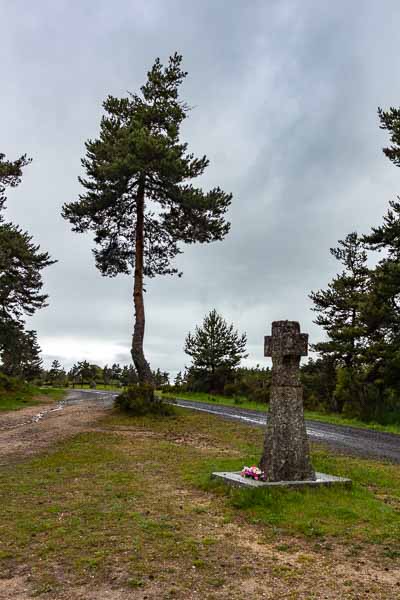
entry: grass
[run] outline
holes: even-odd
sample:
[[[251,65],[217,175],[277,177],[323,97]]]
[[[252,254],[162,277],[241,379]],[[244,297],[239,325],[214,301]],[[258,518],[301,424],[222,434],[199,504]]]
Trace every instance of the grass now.
[[[0,411],[12,411],[21,409],[26,407],[33,406],[50,402],[61,400],[65,394],[65,390],[54,388],[41,388],[29,385],[25,385],[21,390],[13,391],[1,391],[0,396]]]
[[[243,490],[235,490],[230,495],[230,502],[233,507],[246,511],[249,519],[256,523],[268,525],[272,528],[317,539],[335,538],[344,540],[348,543],[368,543],[390,545],[394,551],[397,545],[396,538],[400,533],[400,479],[397,472],[395,480],[391,479],[399,469],[392,467],[386,467],[356,459],[331,458],[326,452],[319,451],[313,453],[313,462],[316,469],[334,474],[342,474],[353,479],[353,489],[349,490],[321,488],[316,490],[291,491]]]
[[[216,394],[211,394],[199,392],[181,392],[178,394],[162,393],[163,398],[170,398],[196,401],[241,408],[265,412],[268,407],[266,404],[248,400],[245,396],[241,396],[235,399]],[[400,424],[384,425],[373,422],[364,422],[358,419],[347,418],[340,415],[324,413],[322,412],[305,410],[305,415],[306,419],[341,425],[392,433],[400,434]]]
[[[263,433],[237,423],[225,422],[205,414],[192,413],[178,409],[178,418],[130,417],[115,413],[101,421],[101,430],[85,433],[59,445],[52,452],[20,464],[0,468],[0,577],[8,577],[21,565],[29,568],[36,591],[55,591],[67,581],[69,586],[94,582],[110,582],[133,589],[158,585],[163,591],[161,598],[182,597],[195,587],[203,598],[212,598],[213,590],[233,583],[256,568],[242,538],[287,549],[304,544],[324,545],[340,544],[346,551],[374,546],[381,560],[397,561],[400,532],[400,473],[397,466],[366,460],[331,455],[317,446],[312,449],[315,469],[351,477],[355,483],[352,490],[321,489],[309,491],[259,491],[230,489],[211,480],[210,473],[215,470],[238,470],[245,464],[258,462]],[[289,567],[272,562],[271,577],[287,578]],[[310,564],[305,560],[299,571],[310,581]],[[261,566],[264,570],[270,564],[264,560]]]

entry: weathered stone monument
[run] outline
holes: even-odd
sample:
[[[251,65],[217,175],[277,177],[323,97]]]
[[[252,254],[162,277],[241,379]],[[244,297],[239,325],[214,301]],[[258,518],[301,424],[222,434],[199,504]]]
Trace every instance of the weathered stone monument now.
[[[310,461],[309,448],[303,412],[303,392],[300,380],[300,358],[308,354],[308,334],[300,333],[300,326],[298,322],[292,321],[274,321],[272,325],[272,336],[265,336],[264,355],[272,358],[272,381],[270,399],[270,405],[263,453],[260,463],[260,469],[265,473],[266,481],[294,481],[315,480],[315,474]]]
[[[319,472],[315,473],[311,464],[303,407],[303,398],[299,367],[301,357],[308,354],[308,334],[300,333],[300,324],[294,321],[274,321],[272,325],[272,336],[265,336],[264,351],[265,356],[272,357],[272,382],[269,408],[263,454],[260,463],[260,469],[264,474],[265,480],[260,479],[256,480],[246,477],[246,467],[243,471],[225,472],[213,472],[212,477],[233,486],[248,487],[293,487],[297,488],[325,486],[351,486],[351,480]]]

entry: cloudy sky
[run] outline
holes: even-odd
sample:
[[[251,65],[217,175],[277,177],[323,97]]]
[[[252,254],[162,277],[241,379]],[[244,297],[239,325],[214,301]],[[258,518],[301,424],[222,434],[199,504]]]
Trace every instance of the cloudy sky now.
[[[28,321],[31,328],[37,329],[46,363],[56,357],[66,366],[84,358],[102,365],[115,361],[128,363],[131,331],[133,326],[132,285],[131,277],[103,278],[93,264],[91,235],[76,235],[59,215],[62,204],[76,199],[81,189],[77,181],[86,138],[97,137],[104,98],[109,94],[120,96],[138,89],[157,55],[165,62],[175,50],[184,55],[184,68],[190,73],[182,89],[183,98],[194,108],[182,132],[193,153],[209,155],[210,167],[200,183],[206,189],[217,185],[232,193],[231,232],[224,242],[186,248],[177,262],[184,278],[159,278],[148,283],[145,300],[147,313],[146,352],[153,367],[175,372],[189,362],[182,351],[185,335],[213,306],[248,336],[249,364],[263,363],[263,338],[274,319],[299,320],[313,343],[323,336],[314,324],[308,292],[326,286],[338,268],[328,249],[353,229],[363,233],[380,221],[389,201],[400,191],[400,172],[381,153],[388,136],[378,126],[376,107],[400,106],[399,46],[400,10],[399,0],[335,0],[201,0],[96,0],[0,0],[1,104],[0,118],[1,150],[11,159],[25,152],[33,158],[19,189],[9,194],[8,217],[26,229],[60,262],[46,270],[44,277],[51,304]]]

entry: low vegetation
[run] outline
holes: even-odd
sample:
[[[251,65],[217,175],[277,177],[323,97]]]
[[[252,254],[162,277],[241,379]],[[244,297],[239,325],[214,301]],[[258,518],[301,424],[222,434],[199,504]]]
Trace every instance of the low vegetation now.
[[[176,413],[172,404],[165,401],[154,393],[154,388],[150,385],[143,384],[139,386],[131,386],[125,391],[120,394],[115,400],[115,406],[123,412],[130,414],[132,416],[143,416],[147,415],[158,416],[171,416]]]
[[[62,443],[52,452],[29,461],[0,469],[0,572],[3,579],[27,571],[34,594],[46,596],[62,589],[89,586],[101,592],[108,586],[141,590],[150,598],[184,598],[195,589],[201,598],[261,598],[261,587],[249,588],[251,581],[263,581],[284,597],[301,598],[329,592],[341,598],[366,597],[394,598],[395,582],[387,575],[400,567],[398,544],[400,533],[400,474],[397,466],[366,460],[329,455],[321,446],[313,446],[313,459],[316,469],[353,478],[354,485],[351,490],[276,491],[260,492],[233,490],[211,481],[210,474],[213,470],[239,469],[258,460],[264,432],[241,425],[177,409],[177,415],[169,419],[130,416],[117,412],[101,421],[101,427]],[[360,564],[367,565],[360,579]],[[346,569],[346,577],[340,577],[340,569]]]
[[[41,388],[24,382],[17,378],[8,377],[0,372],[0,411],[4,411],[17,410],[28,406],[32,406],[45,403],[50,401],[59,400],[63,397],[65,392],[63,390],[51,388]]]
[[[250,400],[244,396],[227,397],[223,395],[200,392],[192,392],[178,391],[174,393],[163,391],[161,396],[166,399],[184,400],[188,400],[226,406],[255,410],[266,413],[268,406],[263,402],[257,402]],[[384,425],[374,422],[364,422],[358,419],[353,418],[349,418],[336,414],[315,411],[305,410],[305,415],[306,419],[319,421],[334,424],[374,430],[400,434],[400,424]]]

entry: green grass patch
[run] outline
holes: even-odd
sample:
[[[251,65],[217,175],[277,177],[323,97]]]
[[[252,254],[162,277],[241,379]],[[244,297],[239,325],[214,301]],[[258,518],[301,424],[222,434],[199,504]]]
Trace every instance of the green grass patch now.
[[[6,577],[13,573],[18,563],[29,567],[37,589],[56,589],[59,572],[72,584],[104,580],[116,582],[129,588],[142,588],[157,580],[162,590],[175,585],[178,597],[184,597],[193,586],[194,573],[202,597],[221,585],[221,562],[228,580],[248,568],[248,550],[238,544],[229,526],[234,521],[251,540],[256,535],[279,544],[289,544],[292,537],[328,542],[331,538],[347,547],[375,545],[386,560],[396,560],[400,535],[400,474],[397,466],[362,459],[331,455],[317,446],[312,447],[315,469],[351,477],[355,483],[353,489],[285,490],[236,490],[216,483],[209,478],[213,470],[238,470],[245,464],[256,464],[262,447],[263,432],[259,429],[216,419],[210,415],[177,409],[177,416],[166,419],[129,416],[116,412],[101,421],[101,430],[80,435],[59,445],[49,453],[19,464],[0,468],[0,572]]]
[[[353,489],[333,488],[322,488],[302,491],[290,490],[239,490],[227,487],[210,479],[211,471],[239,470],[246,464],[257,464],[260,457],[264,432],[258,429],[250,429],[242,424],[216,420],[213,416],[182,413],[182,409],[176,409],[180,411],[179,418],[164,422],[136,421],[138,425],[150,427],[173,438],[188,437],[188,446],[173,447],[173,451],[181,467],[175,471],[178,478],[182,477],[185,482],[207,491],[211,491],[226,498],[226,507],[244,510],[250,520],[292,534],[335,536],[348,540],[357,538],[363,542],[395,542],[400,534],[400,470],[397,465],[370,460],[332,454],[317,445],[313,445],[312,459],[315,470],[351,478],[353,482]],[[200,447],[206,446],[214,447],[209,456],[193,451],[199,438],[201,442]],[[122,423],[124,418],[112,417],[114,423]],[[172,446],[166,446],[166,451],[172,451]],[[191,435],[194,441],[190,445]]]
[[[248,409],[264,412],[268,409],[268,405],[250,400],[243,396],[236,398],[231,398],[216,394],[211,394],[200,392],[181,392],[178,394],[171,394],[165,393],[161,395],[165,398],[188,400]],[[370,429],[378,431],[400,434],[400,424],[383,425],[373,422],[364,422],[357,419],[349,418],[334,414],[305,410],[305,418],[311,420],[340,425],[349,426],[357,428]]]
[[[60,400],[65,396],[65,390],[54,388],[41,388],[27,384],[24,384],[21,389],[9,391],[0,390],[0,411],[11,411],[18,410],[23,408]]]

